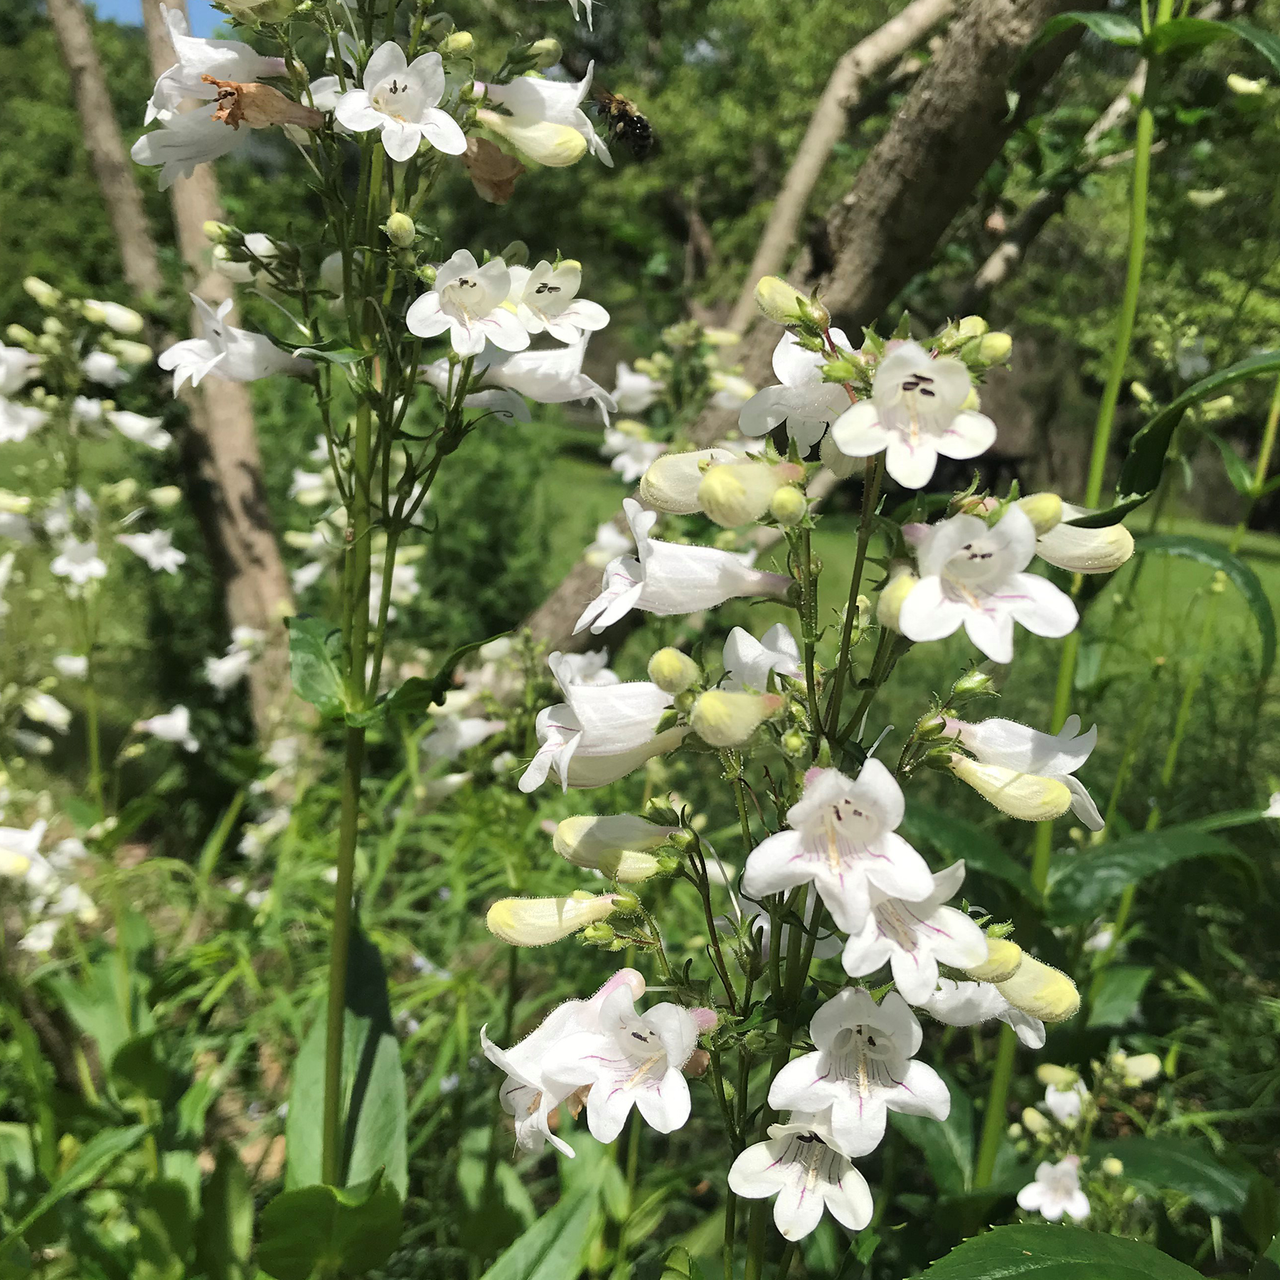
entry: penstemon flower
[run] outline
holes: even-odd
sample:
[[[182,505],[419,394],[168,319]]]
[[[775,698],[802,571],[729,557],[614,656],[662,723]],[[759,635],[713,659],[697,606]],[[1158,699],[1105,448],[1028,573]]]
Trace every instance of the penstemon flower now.
[[[722,660],[728,677],[724,688],[748,688],[763,691],[768,688],[770,673],[800,681],[805,677],[800,664],[800,650],[795,638],[785,624],[777,623],[758,640],[741,627],[734,627],[725,641]]]
[[[531,269],[518,266],[510,268],[511,288],[508,301],[515,306],[517,317],[530,334],[546,333],[555,340],[571,345],[583,339],[585,334],[603,329],[609,322],[609,313],[599,304],[577,297],[582,275],[581,264],[575,261],[564,261],[555,266],[544,260]]]
[[[303,375],[313,367],[310,361],[279,349],[266,336],[237,328],[227,323],[226,318],[233,306],[233,300],[227,298],[215,311],[201,298],[192,293],[191,299],[200,321],[202,336],[175,343],[159,355],[157,363],[161,369],[174,371],[173,389],[175,396],[188,379],[194,387],[209,373],[235,381],[247,382],[278,374]]]
[[[743,407],[739,416],[739,426],[744,435],[755,437],[766,435],[785,421],[788,434],[804,454],[819,441],[828,428],[849,406],[849,397],[841,385],[823,382],[822,370],[826,357],[821,353],[806,350],[792,333],[785,331],[773,353],[773,370],[782,385],[765,388],[754,395]],[[847,349],[850,345],[843,330],[831,329],[831,337],[838,346]]]
[[[1031,1049],[1043,1048],[1046,1036],[1044,1023],[1014,1007],[995,985],[989,982],[959,981],[940,977],[936,992],[916,1006],[947,1026],[970,1027],[996,1018],[1013,1029],[1020,1043]]]
[[[138,556],[154,571],[176,575],[186,560],[186,554],[172,545],[172,533],[166,530],[154,530],[149,533],[117,535],[116,541]]]
[[[76,586],[83,587],[91,581],[105,578],[107,571],[106,563],[98,556],[97,542],[92,540],[84,541],[71,537],[63,541],[59,554],[50,564],[50,571],[56,576],[63,577]]]
[[[479,122],[508,142],[528,158],[540,164],[559,168],[575,163],[589,151],[610,168],[614,163],[606,144],[595,131],[582,106],[590,91],[594,68],[591,61],[581,82],[553,80],[533,75],[520,76],[506,84],[475,84],[475,91],[484,93],[486,106],[477,113]]]
[[[1079,1183],[1080,1157],[1073,1155],[1065,1157],[1055,1165],[1047,1161],[1038,1164],[1035,1179],[1018,1191],[1017,1204],[1024,1210],[1038,1212],[1049,1221],[1058,1222],[1065,1215],[1076,1221],[1084,1221],[1090,1214],[1089,1202]]]
[[[401,47],[388,40],[373,51],[365,67],[360,88],[352,88],[338,99],[334,110],[336,121],[357,134],[380,129],[382,144],[390,160],[406,161],[414,156],[423,138],[437,151],[460,156],[466,149],[466,135],[453,117],[439,107],[446,85],[442,59],[438,52],[424,53],[409,64]]]
[[[510,289],[510,273],[501,258],[493,258],[481,267],[469,250],[459,250],[438,270],[434,287],[412,303],[405,317],[409,331],[420,337],[434,337],[448,331],[454,351],[461,356],[479,356],[488,342],[505,351],[521,351],[529,346],[529,333],[506,302]]]
[[[948,637],[963,625],[971,641],[994,662],[1012,662],[1014,621],[1038,635],[1060,639],[1074,629],[1079,618],[1072,600],[1046,579],[1024,572],[1035,553],[1035,531],[1028,516],[1013,505],[993,528],[975,516],[961,514],[926,528],[907,527],[916,534],[919,579],[902,602],[897,621],[902,634],[917,643]]]
[[[179,744],[189,753],[198,750],[199,743],[190,730],[190,711],[185,705],[180,704],[173,707],[169,712],[161,714],[136,722],[134,726],[135,731],[147,733],[161,740]]]
[[[633,368],[625,362],[620,362],[616,365],[614,398],[620,412],[627,414],[639,414],[651,407],[665,387],[665,383]]]

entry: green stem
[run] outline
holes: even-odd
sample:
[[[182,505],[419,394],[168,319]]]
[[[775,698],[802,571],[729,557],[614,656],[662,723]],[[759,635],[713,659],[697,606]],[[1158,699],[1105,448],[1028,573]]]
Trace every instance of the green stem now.
[[[1009,1026],[1002,1026],[996,1060],[990,1085],[974,1178],[974,1187],[980,1189],[990,1184],[1006,1123],[1007,1096],[1012,1079],[1017,1042],[1015,1032]]]

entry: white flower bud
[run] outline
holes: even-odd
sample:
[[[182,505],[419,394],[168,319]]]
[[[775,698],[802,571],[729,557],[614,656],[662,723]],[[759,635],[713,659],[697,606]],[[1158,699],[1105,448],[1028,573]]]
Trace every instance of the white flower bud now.
[[[898,564],[892,568],[889,580],[881,592],[877,604],[876,617],[881,625],[895,631],[899,630],[898,622],[900,609],[913,588],[917,585],[919,580],[910,567],[904,564]]]
[[[1009,940],[988,937],[988,960],[980,965],[965,971],[967,976],[977,981],[995,983],[1007,980],[1015,974],[1022,961],[1024,953],[1017,944]]]
[[[661,869],[659,860],[650,852],[666,842],[679,828],[661,826],[631,815],[584,815],[565,819],[557,825],[552,846],[558,854],[576,866],[599,871],[621,883],[636,883],[651,877]]]
[[[1080,995],[1073,981],[1066,974],[1026,954],[1013,978],[996,984],[998,990],[1015,1008],[1046,1023],[1054,1023],[1068,1020],[1079,1010]]]
[[[1072,799],[1071,792],[1064,783],[1056,779],[1023,773],[1001,766],[985,764],[957,753],[952,755],[948,763],[952,772],[1002,812],[1012,817],[1028,821],[1039,821],[1060,816],[1070,808]]]
[[[1037,1066],[1035,1073],[1037,1080],[1043,1085],[1063,1091],[1072,1089],[1080,1077],[1078,1072],[1073,1069],[1049,1063],[1042,1063]]]
[[[1132,1087],[1148,1082],[1159,1076],[1162,1066],[1159,1056],[1153,1053],[1147,1053],[1127,1057],[1124,1066],[1124,1083]]]
[[[774,495],[781,486],[795,477],[800,468],[790,464],[774,464],[752,460],[718,464],[709,468],[697,490],[698,504],[710,519],[725,528],[733,528],[759,520],[765,514]]]
[[[770,501],[769,512],[777,522],[785,527],[789,527],[799,524],[804,518],[808,509],[807,499],[800,489],[791,485],[784,485],[777,490]]]
[[[1095,573],[1112,572],[1128,561],[1134,553],[1134,538],[1123,525],[1118,523],[1102,528],[1090,529],[1061,523],[1037,537],[1036,552],[1041,558],[1058,567],[1076,573]],[[1063,522],[1091,513],[1084,508],[1063,504]]]
[[[1057,526],[1063,518],[1064,505],[1060,497],[1053,493],[1045,492],[1031,495],[1021,499],[1016,504],[1030,519],[1037,535],[1040,536]]]
[[[663,454],[650,465],[640,480],[638,494],[641,501],[650,508],[670,514],[693,514],[701,510],[698,500],[698,490],[707,469],[712,465],[733,462],[737,456],[725,449],[711,448],[696,451]]]
[[[708,745],[721,748],[737,746],[747,741],[763,721],[781,709],[784,699],[778,695],[761,695],[715,689],[707,691],[698,697],[690,716],[690,724],[694,730]]]
[[[983,362],[989,364],[996,364],[1004,361],[1009,357],[1013,345],[1011,336],[1007,333],[998,331],[985,334],[977,343],[976,350],[979,359]]]
[[[0,513],[8,514],[25,515],[30,511],[32,502],[30,495],[17,494],[4,490],[0,490]]]
[[[567,125],[546,121],[523,125],[516,124],[513,118],[483,108],[476,115],[480,123],[512,144],[528,159],[549,167],[567,167],[579,161],[587,150],[587,141],[579,131]]]
[[[679,694],[693,686],[701,678],[701,669],[692,658],[675,648],[666,647],[653,654],[648,664],[648,674],[651,681],[666,693]]]
[[[594,895],[580,891],[568,897],[532,899],[514,898],[501,899],[491,906],[485,919],[489,930],[504,941],[517,946],[540,946],[561,940],[593,923],[605,920],[616,908],[617,894]]]
[[[1254,96],[1263,94],[1267,86],[1267,81],[1263,79],[1251,80],[1237,74],[1233,73],[1226,76],[1226,83],[1229,89],[1234,93],[1245,96]]]
[[[802,308],[808,303],[806,297],[780,277],[770,275],[762,277],[755,287],[755,299],[758,307],[766,317],[780,324],[786,325],[799,323],[803,314]]]
[[[182,499],[182,491],[177,485],[169,485],[152,489],[147,495],[149,504],[159,510],[167,510],[177,505]],[[309,537],[306,546],[311,546]]]
[[[111,351],[121,363],[128,365],[135,366],[146,364],[153,358],[154,352],[145,343],[133,342],[125,340],[115,340],[110,343]]]
[[[108,301],[86,300],[83,305],[82,313],[86,320],[96,324],[105,325],[118,334],[128,336],[140,333],[144,326],[144,319],[137,311],[117,303]]]
[[[62,300],[62,294],[50,284],[38,277],[28,276],[22,282],[23,290],[41,307],[48,310],[58,307]]]
[[[1050,1120],[1042,1113],[1034,1108],[1028,1107],[1023,1110],[1021,1117],[1021,1122],[1025,1130],[1034,1136],[1046,1133],[1052,1128]]]
[[[402,212],[395,212],[388,217],[384,229],[386,234],[393,245],[399,248],[409,248],[417,238],[417,230],[412,218]]]
[[[560,42],[551,37],[544,37],[530,44],[527,52],[537,68],[546,69],[557,64],[561,61],[563,54]]]

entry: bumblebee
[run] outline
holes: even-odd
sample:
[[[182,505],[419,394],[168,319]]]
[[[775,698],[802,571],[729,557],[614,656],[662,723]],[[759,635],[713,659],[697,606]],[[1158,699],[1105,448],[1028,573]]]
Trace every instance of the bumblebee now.
[[[613,139],[625,145],[636,160],[644,160],[654,151],[657,139],[647,118],[631,100],[598,87],[593,94],[595,103]]]

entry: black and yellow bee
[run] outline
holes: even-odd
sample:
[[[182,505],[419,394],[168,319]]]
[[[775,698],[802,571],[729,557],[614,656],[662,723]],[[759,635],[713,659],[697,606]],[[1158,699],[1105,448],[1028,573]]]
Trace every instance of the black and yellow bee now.
[[[657,139],[648,119],[633,102],[624,97],[597,86],[593,92],[593,99],[607,125],[610,137],[626,146],[636,160],[644,160],[653,152],[657,144]]]

